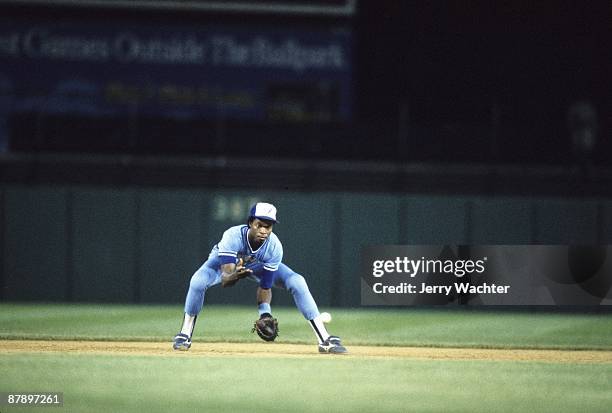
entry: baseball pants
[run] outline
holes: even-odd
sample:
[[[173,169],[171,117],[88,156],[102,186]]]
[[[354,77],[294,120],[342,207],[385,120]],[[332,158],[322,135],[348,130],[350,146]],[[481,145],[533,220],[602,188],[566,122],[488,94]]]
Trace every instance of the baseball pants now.
[[[311,320],[319,315],[319,310],[310,292],[307,284],[303,276],[293,271],[290,267],[281,263],[275,274],[273,283],[273,287],[287,290],[291,293],[298,309],[302,314],[306,320]],[[215,286],[221,283],[221,270],[212,268],[205,262],[192,276],[185,304],[185,312],[190,315],[198,315],[202,309],[204,303],[206,291],[211,287]],[[259,274],[263,268],[262,264],[256,265],[247,267],[253,270],[253,275],[249,276],[253,281],[259,282]]]

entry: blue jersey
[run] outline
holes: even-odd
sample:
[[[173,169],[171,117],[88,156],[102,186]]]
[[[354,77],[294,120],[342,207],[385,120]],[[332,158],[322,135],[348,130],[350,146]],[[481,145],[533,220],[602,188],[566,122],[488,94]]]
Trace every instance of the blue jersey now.
[[[261,246],[254,251],[248,241],[247,234],[249,228],[246,224],[232,227],[225,231],[220,242],[213,247],[208,258],[207,264],[215,269],[219,269],[221,265],[229,263],[236,263],[239,259],[243,259],[245,267],[253,269],[254,273],[260,278],[260,288],[271,288],[275,273],[278,269],[281,263],[283,254],[283,250],[281,242],[275,234],[271,233]]]

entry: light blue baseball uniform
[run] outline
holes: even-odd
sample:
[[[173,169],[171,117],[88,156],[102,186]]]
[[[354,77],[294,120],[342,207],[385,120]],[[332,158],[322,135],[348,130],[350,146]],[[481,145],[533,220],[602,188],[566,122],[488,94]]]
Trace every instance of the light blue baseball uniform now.
[[[220,241],[212,249],[207,260],[192,276],[185,304],[185,312],[190,315],[198,315],[202,308],[207,289],[221,283],[221,265],[229,263],[235,263],[242,258],[246,268],[252,269],[253,273],[249,278],[259,283],[261,288],[277,287],[286,289],[292,294],[297,307],[307,320],[311,320],[320,314],[303,276],[295,272],[289,267],[282,263],[283,249],[281,242],[275,234],[271,233],[261,246],[255,250],[251,248],[247,235],[249,227],[245,224],[231,227],[225,231]]]

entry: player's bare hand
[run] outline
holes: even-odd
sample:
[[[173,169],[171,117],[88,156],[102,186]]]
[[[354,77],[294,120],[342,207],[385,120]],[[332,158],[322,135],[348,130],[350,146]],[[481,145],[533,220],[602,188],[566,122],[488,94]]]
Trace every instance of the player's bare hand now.
[[[243,267],[237,268],[231,273],[222,273],[222,287],[230,287],[234,285],[238,281],[252,274],[252,270]]]
[[[253,273],[254,272],[250,269],[246,269],[248,268],[240,267],[242,268],[237,268],[234,274],[237,279],[241,279],[247,277]]]

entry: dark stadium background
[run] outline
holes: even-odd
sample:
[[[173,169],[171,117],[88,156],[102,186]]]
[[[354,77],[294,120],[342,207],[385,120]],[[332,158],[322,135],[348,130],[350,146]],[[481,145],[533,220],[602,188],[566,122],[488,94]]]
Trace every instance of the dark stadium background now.
[[[301,38],[349,35],[350,74],[293,83],[268,89],[273,104],[260,109],[264,116],[172,116],[169,107],[152,114],[137,105],[109,116],[54,110],[48,88],[36,89],[28,78],[44,83],[47,68],[81,70],[74,62],[27,61],[0,55],[0,78],[0,183],[0,283],[4,300],[117,301],[121,302],[182,301],[187,278],[202,261],[222,230],[241,221],[252,197],[267,196],[278,205],[286,227],[279,226],[291,262],[318,280],[314,291],[324,305],[359,305],[358,286],[354,278],[361,246],[375,244],[607,244],[612,237],[612,189],[610,3],[602,1],[579,2],[357,1],[355,11],[341,14],[212,10],[196,6],[210,2],[151,2],[34,0],[13,0],[0,2],[0,34],[31,25],[110,32],[137,27],[153,32],[215,26],[235,31],[284,30]],[[286,5],[347,6],[354,1],[267,2]],[[42,104],[31,110],[14,110],[19,99],[29,93]],[[572,144],[572,129],[596,138],[590,147]],[[127,65],[124,75],[134,78],[150,68]],[[251,297],[249,290],[233,297],[242,304]],[[12,76],[27,79],[19,87],[10,87]],[[302,110],[294,114],[283,102],[299,105]],[[323,253],[317,267],[310,256]],[[577,110],[571,123],[568,114],[572,106]],[[259,2],[237,1],[240,6],[255,5]],[[307,224],[322,230],[309,234]],[[127,286],[120,291],[114,287],[127,280]]]
[[[218,119],[173,120],[127,114],[112,121],[70,116],[48,119],[44,130],[34,130],[37,123],[26,115],[11,121],[11,147],[18,151],[56,151],[106,153],[124,153],[199,154],[205,156],[268,156],[307,159],[357,159],[430,162],[532,163],[565,165],[573,160],[566,113],[573,102],[586,99],[595,105],[599,118],[599,143],[592,159],[599,164],[610,163],[610,77],[612,61],[608,47],[610,8],[606,2],[505,2],[500,4],[487,2],[401,1],[359,1],[354,15],[343,16],[178,10],[135,8],[67,6],[60,2],[18,2],[2,5],[3,16],[42,22],[67,20],[103,22],[109,19],[127,26],[134,23],[154,26],[158,24],[192,25],[207,24],[239,24],[245,20],[259,27],[347,28],[353,33],[353,100],[352,115],[349,121],[336,122],[333,114],[326,120],[302,123],[276,121],[253,123],[238,119],[224,119],[221,127]]]

